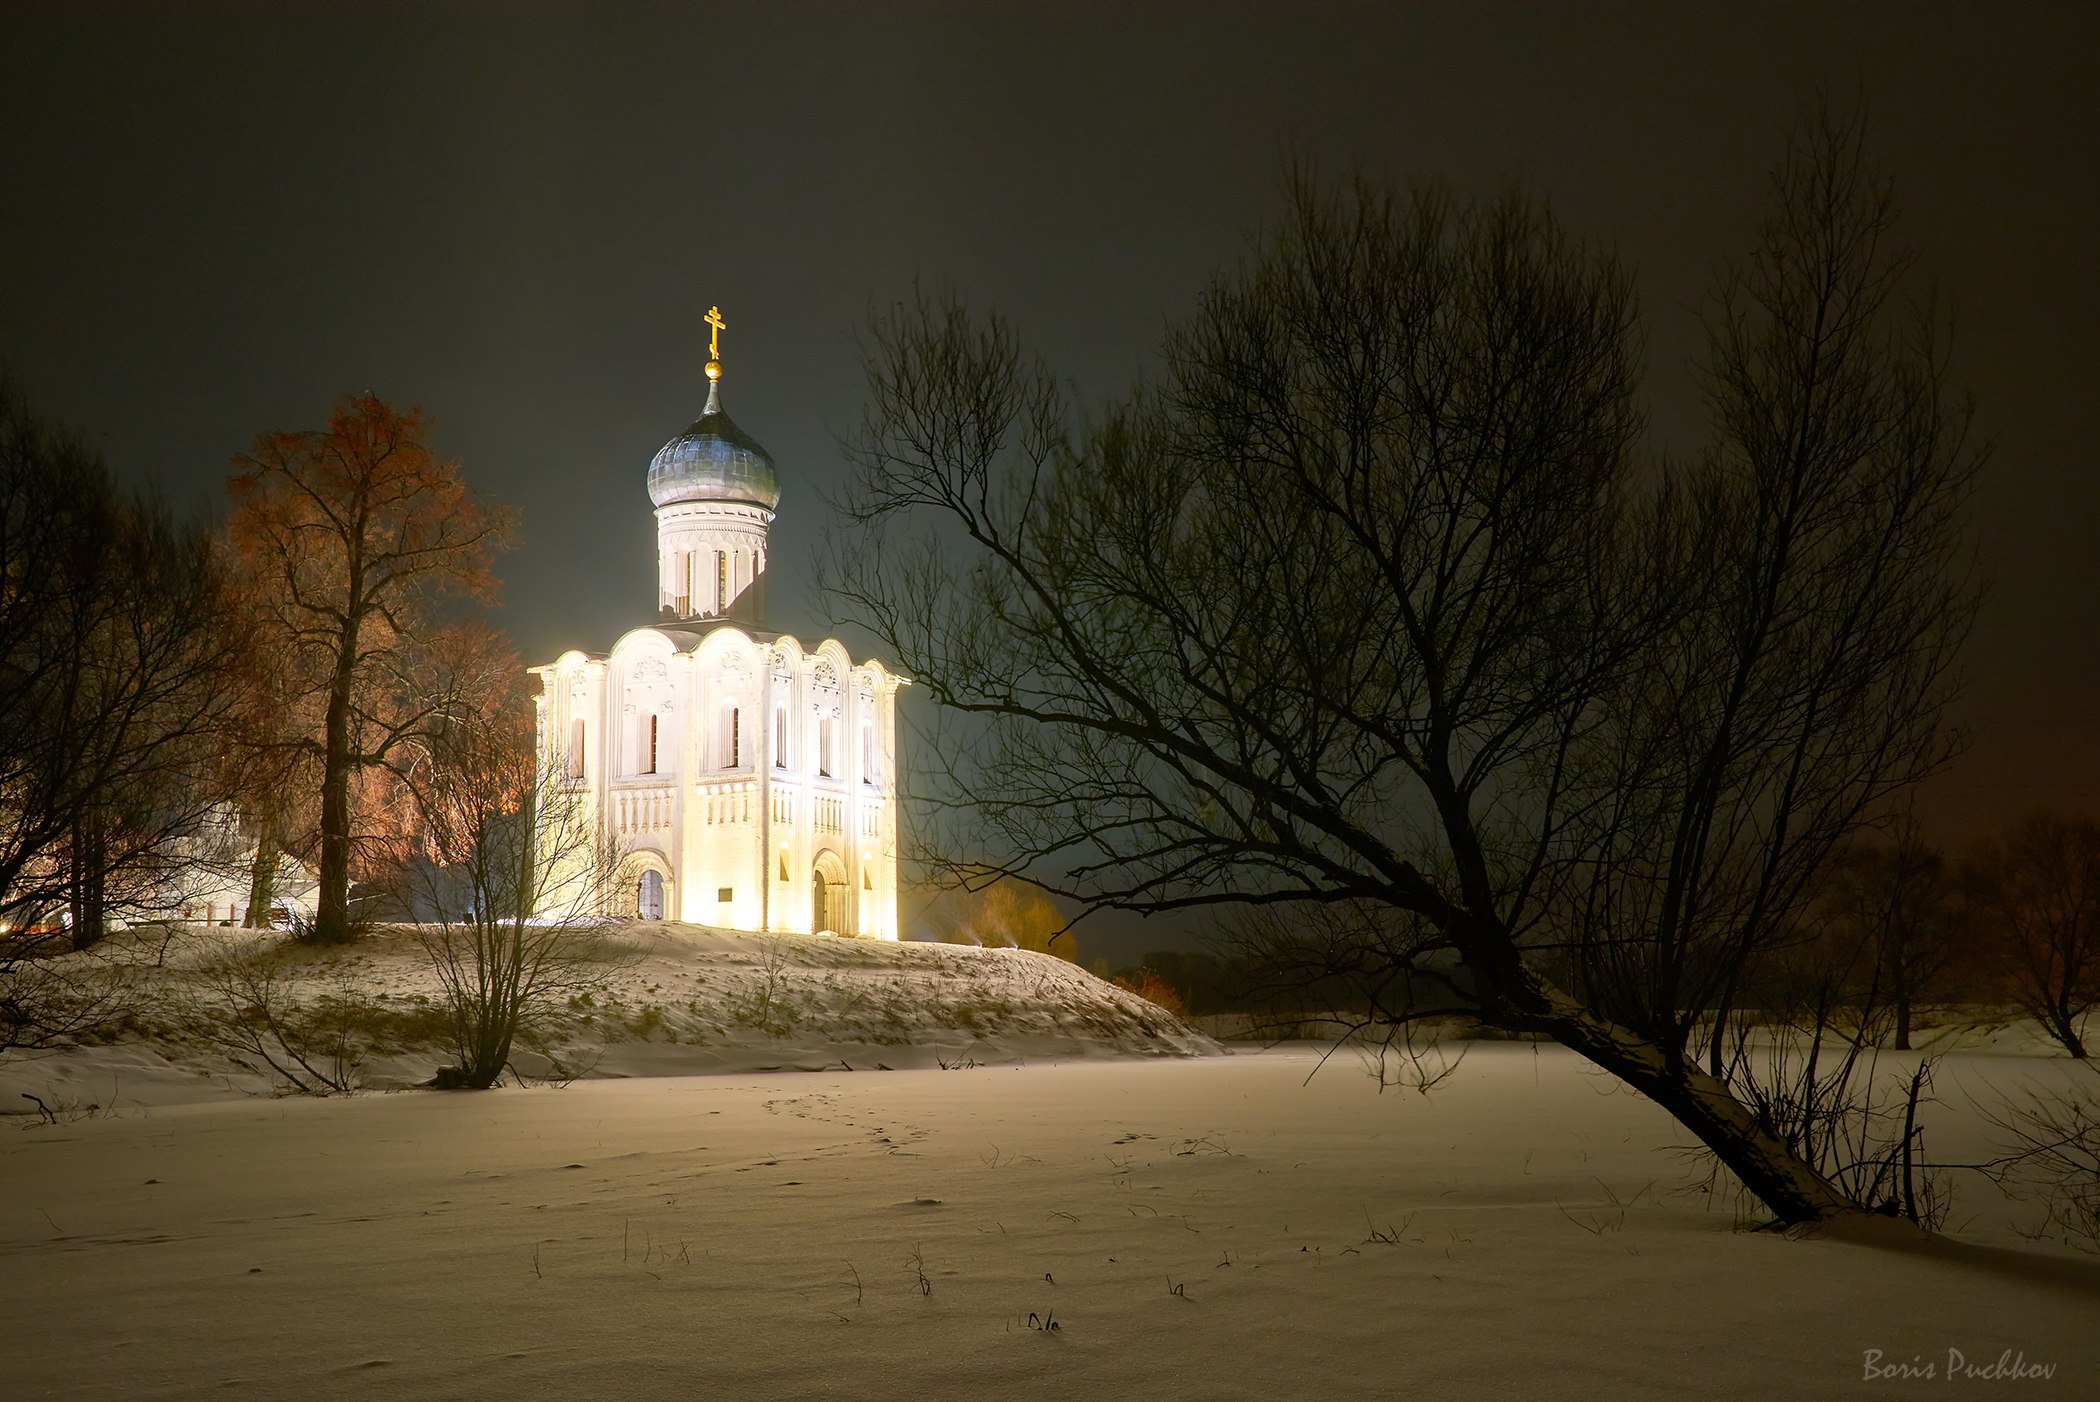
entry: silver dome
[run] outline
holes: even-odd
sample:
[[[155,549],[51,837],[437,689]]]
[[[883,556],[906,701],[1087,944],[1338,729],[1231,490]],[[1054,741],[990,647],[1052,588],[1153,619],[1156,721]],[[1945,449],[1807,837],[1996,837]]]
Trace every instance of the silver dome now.
[[[750,503],[773,511],[779,499],[778,479],[773,460],[759,444],[731,421],[720,406],[718,381],[710,384],[708,401],[701,417],[662,446],[653,457],[648,474],[648,490],[654,504],[659,507],[682,502],[711,501]]]

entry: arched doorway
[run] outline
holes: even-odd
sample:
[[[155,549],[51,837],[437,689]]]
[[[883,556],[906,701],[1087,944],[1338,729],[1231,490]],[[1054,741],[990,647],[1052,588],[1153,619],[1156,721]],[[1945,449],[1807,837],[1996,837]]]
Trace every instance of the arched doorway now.
[[[847,933],[850,919],[843,867],[836,854],[826,851],[818,854],[813,865],[811,880],[812,914],[811,933]]]
[[[662,874],[651,867],[643,871],[639,879],[637,894],[637,914],[640,919],[650,921],[663,920],[664,904],[664,892]]]

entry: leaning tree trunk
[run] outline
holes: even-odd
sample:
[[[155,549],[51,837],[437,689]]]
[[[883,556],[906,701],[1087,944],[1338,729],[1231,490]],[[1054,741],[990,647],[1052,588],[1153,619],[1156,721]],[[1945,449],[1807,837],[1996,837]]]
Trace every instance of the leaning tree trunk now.
[[[1520,1028],[1542,1032],[1649,1098],[1684,1126],[1782,1223],[1794,1225],[1865,1214],[1868,1210],[1833,1184],[1778,1137],[1763,1127],[1721,1079],[1699,1069],[1694,1061],[1596,1014],[1531,970],[1506,970],[1504,1001],[1509,1022]]]

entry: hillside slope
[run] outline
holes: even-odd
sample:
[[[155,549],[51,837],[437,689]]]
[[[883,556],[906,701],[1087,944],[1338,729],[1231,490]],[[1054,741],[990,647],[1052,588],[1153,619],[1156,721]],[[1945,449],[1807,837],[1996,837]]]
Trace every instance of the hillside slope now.
[[[1101,1057],[1215,1055],[1220,1044],[1143,999],[1054,957],[1019,950],[784,935],[752,935],[661,923],[637,923],[613,932],[608,955],[519,1048],[512,1065],[525,1078],[889,1069]],[[360,1088],[395,1089],[418,1084],[447,1062],[439,984],[413,930],[387,927],[342,950],[306,949],[275,936],[216,929],[182,931],[163,945],[136,939],[113,953],[133,1011],[107,1042],[53,1054],[0,1058],[0,1112],[37,1112],[29,1094],[52,1106],[168,1103],[289,1088],[259,1057],[227,1046],[223,1032],[237,1008],[254,1006],[255,986],[228,981],[225,970],[263,963],[275,971],[267,998],[346,1039]]]

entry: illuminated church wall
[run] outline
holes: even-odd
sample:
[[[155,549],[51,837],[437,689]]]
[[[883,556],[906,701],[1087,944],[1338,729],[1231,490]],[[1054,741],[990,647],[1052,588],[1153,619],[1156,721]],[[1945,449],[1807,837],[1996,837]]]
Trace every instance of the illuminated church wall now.
[[[835,639],[812,646],[763,628],[767,537],[779,491],[771,459],[721,411],[719,356],[709,359],[710,392],[703,416],[659,450],[648,475],[658,521],[658,622],[626,632],[606,655],[574,651],[532,671],[542,682],[536,705],[543,774],[582,794],[624,854],[617,912],[747,931],[834,932],[897,939],[896,694],[904,680],[872,660],[856,664]]]

